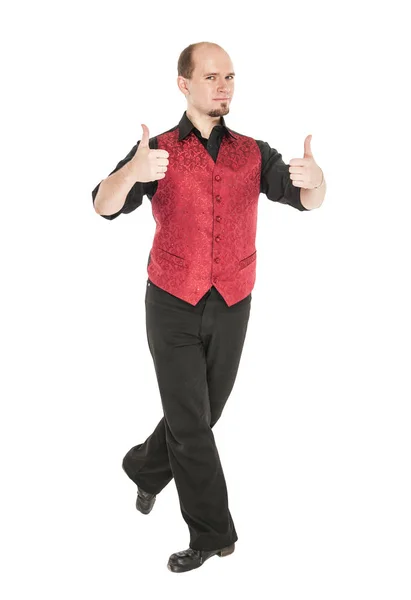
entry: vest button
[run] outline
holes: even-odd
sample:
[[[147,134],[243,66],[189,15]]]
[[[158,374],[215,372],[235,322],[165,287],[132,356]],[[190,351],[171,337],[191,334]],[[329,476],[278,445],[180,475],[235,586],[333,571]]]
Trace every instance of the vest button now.
[[[216,219],[219,223],[221,220],[221,216],[216,216]]]
[[[221,238],[220,237],[218,234],[215,238],[216,241],[219,242]]]
[[[221,180],[221,176],[220,175],[216,175],[215,178],[218,182],[219,181]]]
[[[213,260],[217,263],[219,263],[220,262],[220,258],[218,257],[217,257]]]

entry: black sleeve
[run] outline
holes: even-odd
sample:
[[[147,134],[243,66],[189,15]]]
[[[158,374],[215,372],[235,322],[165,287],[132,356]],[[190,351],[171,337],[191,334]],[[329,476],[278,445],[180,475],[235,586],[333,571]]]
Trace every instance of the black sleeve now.
[[[126,197],[124,205],[118,212],[108,215],[99,215],[107,219],[111,220],[123,213],[127,214],[138,208],[142,203],[144,195],[148,195],[151,201],[157,187],[157,180],[150,182],[136,182],[132,187]],[[121,168],[130,161],[136,152],[140,143],[140,139],[137,143],[109,174],[108,176],[112,174]],[[149,140],[149,146],[151,150],[157,148],[157,140],[156,137]],[[103,180],[92,190],[92,197],[93,205],[100,185]]]
[[[271,201],[287,204],[301,211],[309,210],[301,202],[301,188],[293,185],[289,171],[289,164],[285,164],[280,153],[266,142],[260,140],[256,140],[261,152],[262,160],[260,193],[264,193]]]

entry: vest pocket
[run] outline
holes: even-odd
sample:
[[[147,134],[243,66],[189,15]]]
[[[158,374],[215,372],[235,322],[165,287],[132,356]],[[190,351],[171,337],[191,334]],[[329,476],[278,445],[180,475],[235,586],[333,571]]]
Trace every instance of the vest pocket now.
[[[170,253],[160,248],[157,248],[157,252],[159,257],[180,266],[185,266],[185,261],[183,258],[176,255]]]
[[[256,250],[254,253],[245,258],[240,261],[239,262],[239,268],[240,270],[244,268],[254,261],[256,260]]]

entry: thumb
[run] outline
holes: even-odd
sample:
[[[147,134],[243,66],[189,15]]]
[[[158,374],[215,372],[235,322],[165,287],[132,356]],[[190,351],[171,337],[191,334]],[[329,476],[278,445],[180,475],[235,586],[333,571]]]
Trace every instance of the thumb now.
[[[139,146],[139,148],[149,148],[149,131],[148,127],[144,124],[142,124],[143,132],[143,133]]]
[[[312,135],[310,134],[305,138],[304,145],[304,158],[308,158],[313,157],[312,151],[311,148],[311,143]]]

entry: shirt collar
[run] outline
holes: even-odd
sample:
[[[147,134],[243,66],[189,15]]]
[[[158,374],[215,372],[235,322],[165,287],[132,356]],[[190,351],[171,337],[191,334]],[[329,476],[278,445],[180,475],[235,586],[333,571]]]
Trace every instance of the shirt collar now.
[[[180,121],[178,126],[179,130],[179,142],[190,134],[194,127],[193,123],[189,119],[185,111]],[[227,136],[231,136],[234,140],[238,136],[231,132],[231,130],[227,127],[223,115],[220,118],[220,126],[222,126],[224,132]]]

